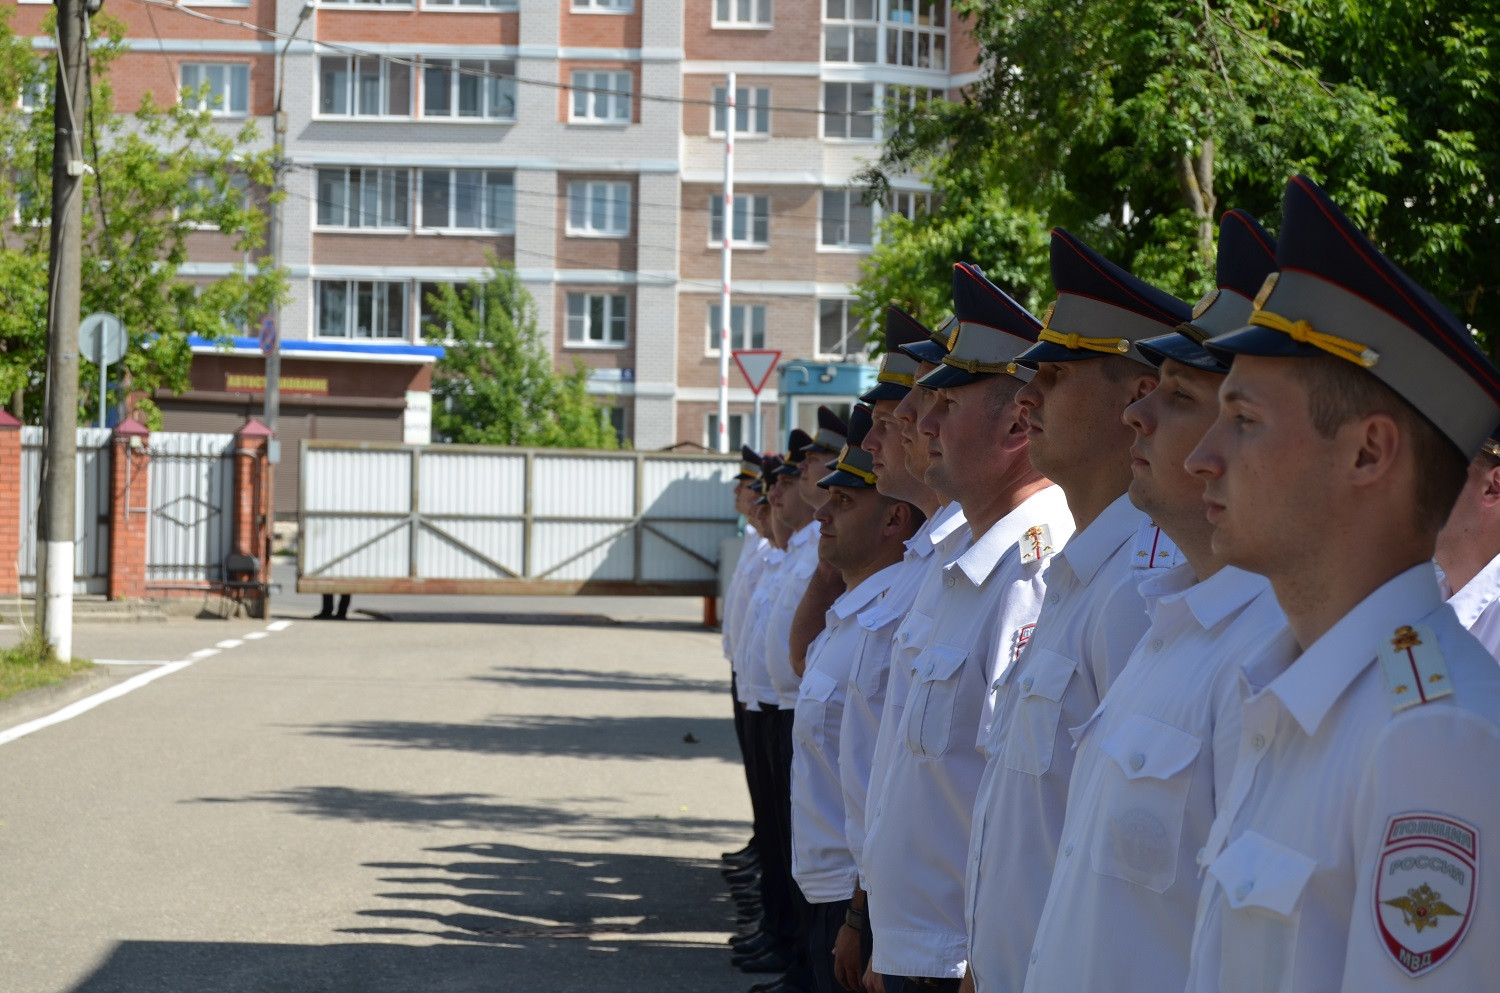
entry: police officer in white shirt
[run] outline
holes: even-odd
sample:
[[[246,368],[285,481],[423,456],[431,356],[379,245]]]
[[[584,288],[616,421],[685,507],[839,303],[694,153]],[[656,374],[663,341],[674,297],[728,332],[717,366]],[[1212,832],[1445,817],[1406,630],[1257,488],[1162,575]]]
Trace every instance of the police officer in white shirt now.
[[[986,767],[974,813],[967,877],[969,948],[973,986],[983,992],[1017,993],[1024,985],[1043,899],[1056,861],[1074,756],[1069,729],[1083,724],[1092,714],[1148,624],[1136,587],[1158,558],[1136,540],[1141,533],[1153,535],[1147,546],[1163,551],[1148,518],[1132,506],[1125,492],[1130,482],[1132,430],[1121,421],[1123,410],[1156,386],[1157,370],[1134,348],[1135,341],[1169,332],[1191,317],[1190,307],[1123,271],[1061,229],[1052,232],[1051,268],[1058,294],[1036,345],[1018,359],[1038,371],[1016,398],[1026,411],[1032,464],[1060,484],[1079,529],[1053,561],[1046,578],[1047,603],[1017,663],[995,682],[997,716],[985,745]]]
[[[1194,992],[1489,990],[1500,976],[1500,864],[1488,847],[1500,833],[1500,667],[1443,601],[1431,560],[1437,535],[1464,483],[1466,466],[1500,419],[1500,376],[1475,346],[1468,328],[1381,254],[1312,181],[1296,175],[1286,186],[1276,274],[1259,293],[1248,327],[1208,340],[1209,348],[1233,355],[1217,420],[1186,464],[1203,478],[1215,553],[1227,562],[1267,575],[1289,620],[1291,639],[1274,640],[1241,678],[1242,730],[1236,766],[1202,856],[1207,873],[1199,903],[1187,988]]]
[[[883,977],[884,989],[956,989],[964,971],[963,880],[969,818],[984,761],[975,750],[992,677],[1012,660],[1015,647],[1040,610],[1044,589],[1041,576],[1052,550],[1052,535],[1060,542],[1072,526],[1062,493],[1029,464],[1025,421],[1015,398],[1026,374],[1013,360],[1034,342],[1039,322],[970,266],[960,265],[954,271],[954,302],[958,320],[949,355],[917,384],[933,392],[933,404],[916,426],[928,449],[927,482],[963,505],[972,540],[936,574],[941,587],[926,634],[891,663],[909,666],[905,705],[865,841],[869,912],[874,934],[872,968]]]
[[[1286,624],[1267,579],[1223,564],[1213,553],[1203,502],[1203,481],[1185,470],[1184,461],[1218,415],[1218,389],[1229,369],[1200,345],[1213,334],[1242,326],[1252,310],[1251,300],[1275,265],[1274,242],[1251,216],[1232,209],[1220,221],[1217,288],[1195,309],[1193,321],[1173,334],[1136,343],[1137,350],[1161,369],[1158,387],[1125,409],[1125,421],[1133,428],[1131,501],[1166,532],[1187,561],[1169,570],[1152,573],[1139,587],[1152,623],[1094,714],[1072,734],[1078,742],[1058,857],[1043,908],[1024,989],[1030,993],[1109,990],[1115,993],[1150,993],[1180,989],[1186,977],[1192,926],[1199,888],[1196,855],[1205,843],[1238,746],[1238,665]]]
[[[848,423],[848,442],[829,473],[818,482],[830,495],[816,513],[820,524],[819,553],[822,560],[838,570],[847,590],[828,608],[825,627],[811,647],[795,710],[792,776],[792,873],[812,909],[807,953],[817,993],[837,993],[841,986],[834,973],[834,943],[847,918],[857,881],[857,870],[845,836],[844,791],[840,782],[842,718],[850,672],[858,665],[882,669],[888,662],[891,642],[878,614],[868,619],[864,616],[879,604],[896,575],[906,542],[923,518],[918,508],[877,493],[870,455],[859,447],[871,423],[868,407],[855,406]]]
[[[733,665],[736,637],[751,591],[747,586],[751,575],[758,572],[757,564],[765,540],[753,523],[754,504],[758,494],[752,488],[760,473],[760,455],[747,446],[742,446],[740,467],[735,477],[734,497],[735,509],[745,520],[741,549],[733,572],[724,592],[721,619],[721,641],[725,658],[731,662],[730,694],[736,735],[749,782],[749,753],[743,715],[743,705],[739,702]],[[745,868],[755,862],[755,838],[737,851],[724,853],[724,860],[733,869]]]
[[[1500,659],[1500,442],[1492,435],[1470,463],[1466,483],[1437,542],[1435,558],[1442,573],[1440,579],[1449,602],[1464,625],[1495,655]]]

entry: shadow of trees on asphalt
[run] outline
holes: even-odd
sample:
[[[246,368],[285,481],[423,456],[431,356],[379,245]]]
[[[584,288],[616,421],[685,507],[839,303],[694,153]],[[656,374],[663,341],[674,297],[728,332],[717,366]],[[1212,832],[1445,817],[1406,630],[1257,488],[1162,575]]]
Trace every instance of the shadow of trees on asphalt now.
[[[297,727],[310,736],[348,739],[376,746],[454,751],[490,755],[532,755],[640,760],[709,758],[738,764],[741,760],[731,717],[593,716],[542,715],[497,717],[481,723],[458,723],[388,720],[353,721]]]
[[[724,697],[725,709],[729,707],[728,695],[729,685],[727,664],[722,679],[691,679],[673,675],[652,674],[629,671],[600,671],[576,668],[498,667],[489,674],[469,677],[474,681],[533,689],[581,689],[603,691],[642,691],[702,693]]]
[[[443,827],[482,830],[544,830],[555,836],[581,840],[614,841],[637,837],[732,845],[743,836],[747,824],[742,820],[711,819],[680,816],[616,816],[582,813],[577,809],[597,800],[569,798],[547,806],[505,802],[492,795],[469,793],[417,793],[404,791],[361,789],[332,785],[296,787],[265,791],[238,797],[200,797],[182,802],[200,804],[262,804],[282,807],[300,816],[360,823],[385,823],[424,829]]]

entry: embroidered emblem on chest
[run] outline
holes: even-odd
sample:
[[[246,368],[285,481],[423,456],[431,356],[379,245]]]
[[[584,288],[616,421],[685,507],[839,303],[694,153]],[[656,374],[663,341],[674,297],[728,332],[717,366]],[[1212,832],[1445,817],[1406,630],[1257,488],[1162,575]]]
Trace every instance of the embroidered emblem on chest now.
[[[1431,970],[1453,953],[1467,932],[1477,899],[1477,829],[1448,815],[1433,813],[1408,813],[1391,817],[1386,829],[1373,892],[1375,922],[1380,942],[1395,963],[1412,978]]]
[[[1396,629],[1393,636],[1379,644],[1378,658],[1387,685],[1389,701],[1396,712],[1449,695],[1453,692],[1445,661],[1436,637],[1430,629],[1422,626],[1405,625]]]
[[[1022,563],[1026,564],[1037,561],[1046,556],[1052,554],[1053,550],[1049,526],[1045,524],[1040,524],[1029,527],[1018,543]]]

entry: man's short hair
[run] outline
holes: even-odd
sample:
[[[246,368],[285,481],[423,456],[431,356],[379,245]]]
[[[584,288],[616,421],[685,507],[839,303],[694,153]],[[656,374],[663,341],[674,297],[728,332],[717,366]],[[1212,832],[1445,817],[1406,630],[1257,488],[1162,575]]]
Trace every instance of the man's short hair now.
[[[1298,358],[1291,364],[1307,392],[1310,418],[1315,430],[1324,438],[1332,438],[1346,423],[1378,413],[1392,417],[1412,447],[1417,469],[1414,492],[1419,525],[1436,533],[1445,523],[1466,481],[1469,462],[1450,440],[1396,392],[1363,369],[1335,356]]]

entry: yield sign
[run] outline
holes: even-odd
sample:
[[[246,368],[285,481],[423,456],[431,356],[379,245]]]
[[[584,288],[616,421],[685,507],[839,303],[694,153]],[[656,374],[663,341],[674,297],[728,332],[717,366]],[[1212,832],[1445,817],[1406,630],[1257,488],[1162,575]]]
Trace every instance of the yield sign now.
[[[763,388],[781,355],[780,350],[750,349],[737,349],[732,351],[732,357],[747,381],[753,394],[757,396]]]

